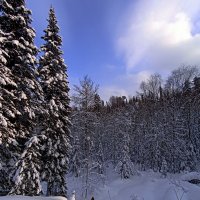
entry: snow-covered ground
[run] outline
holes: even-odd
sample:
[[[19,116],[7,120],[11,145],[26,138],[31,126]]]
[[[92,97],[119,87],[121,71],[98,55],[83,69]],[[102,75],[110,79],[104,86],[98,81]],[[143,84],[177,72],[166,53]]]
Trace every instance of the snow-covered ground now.
[[[87,200],[90,200],[93,195],[95,200],[200,200],[200,186],[189,183],[188,180],[200,178],[199,173],[179,174],[174,175],[168,174],[167,178],[162,178],[161,174],[150,171],[146,172],[140,172],[140,174],[134,176],[129,179],[125,179],[121,180],[118,174],[114,173],[113,174],[113,170],[108,168],[107,170],[106,177],[96,178],[90,184],[90,188],[88,191],[88,196]],[[69,200],[71,200],[71,193],[76,189],[76,200],[84,200],[84,177],[80,178],[76,178],[70,175],[67,180],[68,180],[69,196],[70,196]],[[0,197],[0,200],[67,200],[63,197],[35,197],[13,196],[8,196],[4,197]]]
[[[66,198],[62,197],[31,197],[21,196],[17,195],[19,196],[10,196],[0,197],[0,200],[67,200]]]
[[[107,199],[114,200],[181,200],[200,200],[200,187],[196,185],[191,184],[185,181],[179,180],[179,178],[161,178],[159,174],[148,173],[144,173],[140,176],[135,176],[128,180],[123,180],[117,179],[109,183],[105,186],[97,193],[96,200],[103,200]]]
[[[125,180],[120,179],[119,175],[109,172],[108,171],[107,177],[104,181],[97,184],[93,185],[93,190],[90,191],[87,199],[90,200],[93,195],[95,200],[200,200],[200,186],[192,184],[184,180],[185,175],[170,175],[166,178],[162,178],[161,174],[150,171],[148,172],[143,172],[139,175],[134,176],[129,179]],[[73,191],[71,190],[75,188],[77,197],[76,200],[82,200],[84,195],[83,194],[83,190],[82,186],[83,181],[79,181],[82,179],[76,178],[68,177],[68,181],[70,182],[69,191]]]

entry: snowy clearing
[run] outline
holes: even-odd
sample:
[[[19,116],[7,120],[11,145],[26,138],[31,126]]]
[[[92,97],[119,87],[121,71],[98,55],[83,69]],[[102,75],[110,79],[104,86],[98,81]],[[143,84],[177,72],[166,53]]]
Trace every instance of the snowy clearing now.
[[[90,200],[92,195],[96,200],[199,200],[200,194],[200,186],[192,184],[182,179],[183,175],[180,174],[176,175],[170,175],[166,178],[162,178],[160,173],[148,172],[142,172],[141,175],[134,176],[129,179],[125,179],[121,180],[119,175],[111,173],[107,174],[108,178],[103,182],[106,184],[100,183],[95,185],[93,191],[89,193],[88,200]],[[82,191],[81,184],[84,183],[80,181],[79,178],[69,178],[70,185],[69,190],[76,189],[76,200],[82,200],[83,196],[79,193]]]
[[[67,200],[66,198],[62,197],[37,197],[39,196],[35,197],[30,197],[17,195],[15,196],[10,196],[0,197],[0,200]]]
[[[200,187],[178,179],[161,178],[159,174],[151,174],[145,173],[144,175],[132,177],[130,180],[121,180],[119,179],[109,183],[108,185],[103,187],[97,195],[97,200],[103,200],[107,199],[116,200],[181,200],[199,200],[200,192]]]

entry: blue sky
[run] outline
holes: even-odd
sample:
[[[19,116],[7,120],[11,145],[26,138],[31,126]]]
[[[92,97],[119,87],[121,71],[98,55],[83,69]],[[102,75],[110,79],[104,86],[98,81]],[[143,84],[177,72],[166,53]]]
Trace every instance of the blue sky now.
[[[160,73],[165,77],[172,70],[183,64],[200,65],[200,37],[199,33],[200,27],[200,20],[199,16],[200,10],[200,4],[199,0],[166,0],[162,1],[158,0],[64,0],[27,0],[27,7],[31,9],[33,14],[33,26],[36,30],[37,35],[36,40],[36,44],[39,48],[42,42],[40,38],[43,34],[43,30],[47,25],[46,19],[48,15],[48,10],[52,4],[55,9],[63,41],[64,60],[68,66],[68,70],[70,85],[77,84],[84,75],[89,75],[94,82],[100,85],[99,93],[103,99],[108,100],[109,96],[114,95],[134,95],[138,89],[141,81],[147,79],[151,74],[156,72]]]

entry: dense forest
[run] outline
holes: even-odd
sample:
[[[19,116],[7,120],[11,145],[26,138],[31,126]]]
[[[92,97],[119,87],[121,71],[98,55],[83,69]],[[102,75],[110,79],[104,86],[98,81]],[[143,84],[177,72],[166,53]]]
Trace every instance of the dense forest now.
[[[200,127],[200,104],[199,100],[200,88],[200,82],[199,71],[197,67],[190,67],[183,66],[172,72],[164,83],[159,73],[150,76],[148,80],[141,83],[140,90],[137,95],[130,98],[124,96],[120,97],[112,96],[108,102],[104,103],[100,98],[97,91],[97,86],[86,76],[80,82],[80,86],[75,86],[72,98],[74,105],[72,112],[72,127],[74,151],[72,161],[72,170],[77,177],[83,168],[90,166],[89,169],[95,169],[99,173],[103,173],[106,163],[111,162],[116,170],[118,170],[122,178],[128,178],[135,173],[134,169],[134,165],[138,165],[140,170],[152,169],[166,174],[168,172],[175,173],[183,171],[189,171],[198,170],[199,162],[199,146],[200,137],[199,133]]]
[[[67,67],[63,61],[62,43],[54,9],[50,8],[47,28],[44,31],[43,44],[38,50],[34,44],[35,32],[31,25],[31,11],[26,8],[24,0],[2,0],[0,6],[0,188],[1,194],[34,195],[41,195],[43,191],[41,182],[47,182],[47,196],[56,195],[67,196],[67,183],[66,174],[72,173],[74,177],[85,176],[85,198],[91,181],[106,176],[105,171],[106,166],[112,166],[122,179],[126,179],[142,170],[150,169],[161,173],[164,177],[169,173],[178,173],[184,171],[198,171],[200,156],[200,74],[199,67],[193,66],[182,66],[171,72],[166,80],[162,80],[161,74],[152,74],[148,80],[142,82],[137,94],[131,97],[121,96],[111,96],[108,102],[104,102],[98,94],[99,87],[87,76],[82,78],[79,85],[73,85],[71,98],[69,94]]]

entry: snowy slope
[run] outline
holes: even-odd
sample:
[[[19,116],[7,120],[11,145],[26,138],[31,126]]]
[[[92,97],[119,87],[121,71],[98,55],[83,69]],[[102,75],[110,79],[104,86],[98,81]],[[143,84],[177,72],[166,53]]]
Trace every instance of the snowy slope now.
[[[107,199],[114,200],[181,200],[200,200],[200,187],[196,185],[191,184],[185,181],[183,181],[176,177],[172,178],[161,178],[160,174],[150,173],[145,173],[140,176],[135,176],[128,180],[123,180],[117,179],[109,183],[101,189],[101,191],[96,194],[96,200],[103,200]]]
[[[62,197],[31,197],[23,196],[17,195],[19,196],[10,196],[0,197],[0,200],[67,200],[66,198]]]
[[[188,182],[183,179],[184,176],[179,174],[177,175],[170,175],[166,178],[162,178],[161,174],[152,172],[152,171],[147,172],[143,172],[142,171],[140,175],[136,175],[126,180],[121,180],[118,174],[114,173],[110,170],[108,170],[106,176],[104,183],[100,182],[94,185],[94,191],[90,192],[87,199],[90,200],[93,195],[95,200],[200,200],[200,186],[195,185]],[[80,193],[84,190],[82,187],[83,183],[80,178],[76,178],[68,177],[69,185],[69,189],[70,193],[74,188],[76,191],[76,200],[82,200],[84,196]]]
[[[93,192],[89,194],[87,199],[90,200],[93,195],[96,200],[200,200],[200,186],[192,184],[186,181],[184,181],[184,177],[192,176],[190,174],[186,175],[170,175],[166,178],[162,178],[159,173],[155,173],[151,172],[143,172],[139,175],[134,176],[129,179],[125,180],[121,180],[118,174],[111,172],[107,173],[107,179],[103,182],[95,183]],[[83,187],[82,189],[83,182],[78,178],[73,178],[68,177],[69,185],[69,190],[76,189],[76,200],[83,200],[82,194]],[[36,197],[14,196],[8,196],[4,197],[0,197],[0,200],[68,200],[63,197]],[[192,174],[194,177],[194,172]],[[196,173],[195,176],[196,179]]]

